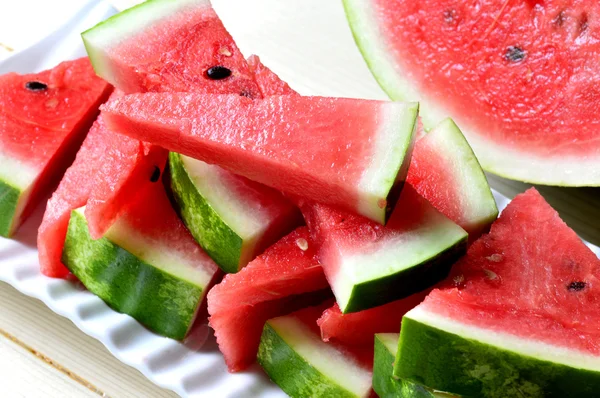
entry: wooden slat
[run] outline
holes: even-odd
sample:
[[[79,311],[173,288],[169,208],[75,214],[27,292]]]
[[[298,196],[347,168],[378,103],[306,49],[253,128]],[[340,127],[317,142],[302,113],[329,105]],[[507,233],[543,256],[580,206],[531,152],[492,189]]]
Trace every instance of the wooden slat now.
[[[123,364],[110,354],[102,344],[81,332],[68,320],[54,313],[38,300],[23,295],[7,284],[0,282],[0,362],[0,371],[2,383],[6,380],[12,380],[10,387],[15,394],[5,394],[4,385],[0,385],[0,396],[16,396],[39,397],[53,396],[53,389],[64,394],[55,396],[87,396],[95,390],[110,397],[177,397],[175,393],[157,387],[136,370]],[[9,339],[13,339],[23,346],[18,345]]]

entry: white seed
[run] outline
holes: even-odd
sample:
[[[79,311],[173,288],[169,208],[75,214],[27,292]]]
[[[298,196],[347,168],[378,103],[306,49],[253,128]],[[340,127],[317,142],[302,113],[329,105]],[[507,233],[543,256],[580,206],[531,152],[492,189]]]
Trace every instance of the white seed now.
[[[496,262],[496,263],[501,262],[504,258],[505,257],[501,254],[493,254],[485,258],[489,260],[489,261]]]
[[[306,239],[302,238],[298,238],[296,241],[297,246],[302,250],[305,251],[308,249],[308,243]]]
[[[494,280],[498,278],[497,274],[491,270],[483,269],[483,270],[486,275],[490,280]]]

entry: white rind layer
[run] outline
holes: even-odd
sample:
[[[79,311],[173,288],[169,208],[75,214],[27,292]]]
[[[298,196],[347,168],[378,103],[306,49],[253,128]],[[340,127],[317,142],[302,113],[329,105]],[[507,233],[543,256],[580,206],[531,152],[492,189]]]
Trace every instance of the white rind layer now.
[[[173,276],[190,282],[205,289],[211,281],[213,274],[208,272],[201,267],[198,261],[194,262],[189,259],[189,255],[179,253],[171,248],[161,245],[155,240],[151,240],[146,238],[137,231],[133,230],[121,217],[111,227],[105,235],[108,240],[137,257],[141,260]],[[83,217],[85,217],[85,206],[75,210]]]
[[[374,149],[371,159],[371,163],[362,174],[359,184],[359,190],[363,195],[363,200],[358,207],[360,214],[382,223],[386,222],[381,217],[382,210],[378,205],[381,199],[387,198],[390,189],[394,184],[398,175],[404,179],[408,170],[409,161],[415,137],[419,107],[419,103],[390,103],[381,106],[380,112],[384,115],[379,119],[383,121],[375,138]],[[380,202],[386,207],[386,203]]]
[[[276,330],[277,334],[300,356],[323,375],[337,384],[359,396],[370,390],[372,374],[351,361],[341,352],[329,344],[322,341],[320,337],[312,331],[298,319],[292,315],[272,319],[268,321],[269,325]]]
[[[150,27],[158,21],[166,19],[175,14],[182,12],[187,8],[211,7],[209,0],[150,0],[122,12],[86,31],[82,35],[84,45],[97,74],[112,84],[116,83],[107,51],[141,31]]]
[[[371,71],[380,85],[393,100],[418,101],[422,104],[420,115],[426,129],[432,128],[448,116],[452,116],[459,126],[476,154],[483,169],[506,178],[533,183],[566,186],[600,186],[600,150],[588,155],[568,156],[560,154],[543,156],[518,150],[485,138],[485,131],[479,133],[478,128],[456,114],[452,115],[443,105],[420,90],[411,71],[398,64],[395,60],[400,58],[393,49],[384,42],[386,36],[379,28],[379,24],[375,15],[375,7],[372,0],[343,0],[344,6],[355,40]]]
[[[404,316],[415,321],[446,332],[504,350],[513,352],[540,360],[561,364],[575,368],[591,370],[596,372],[600,371],[600,357],[581,351],[553,345],[535,340],[516,336],[512,334],[494,331],[459,322],[426,309],[421,305],[408,312]]]
[[[10,157],[0,152],[0,179],[10,185],[22,191],[29,189],[33,184],[38,176],[38,171],[26,164],[16,159]]]

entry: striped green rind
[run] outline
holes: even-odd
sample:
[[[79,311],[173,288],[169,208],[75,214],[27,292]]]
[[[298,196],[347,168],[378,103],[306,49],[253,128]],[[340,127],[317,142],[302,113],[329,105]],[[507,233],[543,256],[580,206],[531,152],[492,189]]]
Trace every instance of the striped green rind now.
[[[343,384],[339,384],[325,376],[294,350],[293,346],[288,343],[268,321],[264,326],[258,352],[257,360],[270,378],[274,382],[287,394],[292,398],[309,397],[353,398],[358,396],[343,388]]]
[[[348,301],[342,302],[338,297],[338,303],[342,312],[347,313],[356,312],[379,306],[406,297],[424,290],[436,284],[447,276],[453,264],[466,253],[468,236],[466,232],[457,227],[462,232],[457,237],[453,245],[447,247],[436,253],[433,249],[430,257],[413,266],[380,278],[369,280],[352,286]],[[373,264],[365,264],[365,266],[373,266]]]
[[[200,245],[222,270],[228,273],[234,273],[239,270],[241,253],[243,245],[243,239],[234,232],[211,206],[196,187],[187,172],[179,154],[171,152],[169,156],[169,163],[171,175],[171,186],[174,197],[178,205],[182,219],[193,236]]]
[[[9,237],[12,235],[16,219],[18,216],[17,211],[19,206],[19,202],[22,192],[20,190],[8,183],[0,180],[0,236]]]
[[[421,385],[402,379],[393,376],[393,371],[396,352],[398,344],[399,333],[383,333],[375,335],[375,352],[373,374],[373,389],[380,398],[436,398],[449,397],[449,395],[436,393]]]
[[[147,263],[115,244],[105,237],[98,240],[92,240],[89,234],[87,223],[81,211],[75,210],[71,214],[68,230],[63,251],[62,260],[69,270],[85,285],[87,289],[101,298],[110,306],[119,312],[128,314],[153,331],[161,335],[179,340],[183,339],[192,325],[203,296],[203,287],[171,275]]]
[[[411,318],[409,312],[403,319],[394,371],[394,375],[440,390],[471,397],[503,398],[508,397],[550,397],[572,398],[597,397],[600,390],[600,372],[595,372],[537,358],[489,344],[448,332]]]

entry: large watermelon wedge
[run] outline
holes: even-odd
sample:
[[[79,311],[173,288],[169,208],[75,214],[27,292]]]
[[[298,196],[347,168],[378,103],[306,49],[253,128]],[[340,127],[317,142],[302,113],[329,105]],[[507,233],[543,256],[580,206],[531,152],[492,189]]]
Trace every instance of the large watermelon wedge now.
[[[191,93],[148,93],[130,95],[104,104],[108,125],[116,131],[225,168],[250,179],[281,190],[317,201],[338,205],[368,217],[379,223],[384,223],[407,173],[419,104],[338,98],[282,96],[254,100],[236,95],[203,95]]]
[[[490,233],[482,237],[472,245],[466,257],[455,265],[447,282],[429,295],[423,303],[406,314],[403,320],[394,374],[440,390],[467,396],[489,397],[508,396],[545,397],[596,397],[600,388],[600,293],[597,286],[600,275],[600,261],[533,188],[513,200],[492,227]]]
[[[300,227],[269,248],[238,273],[227,275],[220,284],[216,285],[208,294],[208,309],[210,316],[210,324],[214,329],[219,347],[224,356],[229,369],[233,372],[243,370],[255,361],[263,325],[270,318],[286,314],[309,304],[317,304],[325,295],[330,294],[323,271],[316,257],[315,245],[311,240],[306,227]]]
[[[529,1],[485,0],[474,4],[452,0],[345,0],[344,5],[356,41],[372,71],[382,87],[392,98],[422,102],[422,117],[426,128],[431,128],[447,116],[451,116],[463,130],[485,170],[513,179],[551,185],[582,186],[600,186],[600,115],[597,110],[600,93],[599,35],[596,16],[600,11],[600,3],[593,1],[566,2],[557,0]]]
[[[59,180],[65,170],[72,161],[87,132],[98,112],[98,107],[109,95],[111,88],[108,84],[95,76],[87,57],[72,61],[63,62],[54,68],[37,74],[20,75],[13,73],[0,76],[0,236],[11,236],[38,203]]]

